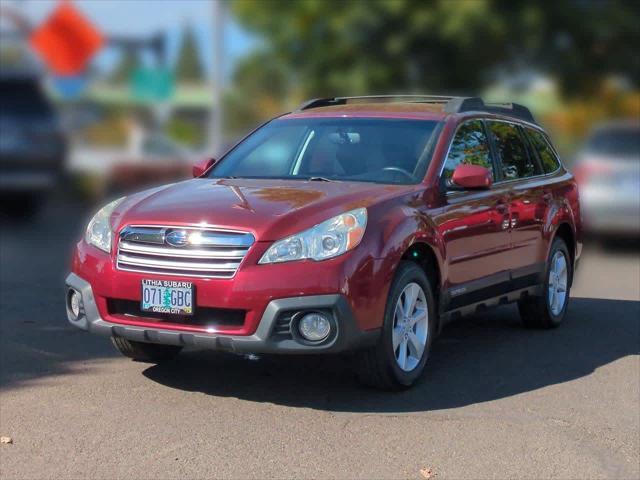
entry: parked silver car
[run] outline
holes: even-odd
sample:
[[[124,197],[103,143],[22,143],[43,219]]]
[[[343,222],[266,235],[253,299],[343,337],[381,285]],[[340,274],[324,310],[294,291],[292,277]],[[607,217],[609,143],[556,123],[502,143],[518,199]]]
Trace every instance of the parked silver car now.
[[[612,236],[640,236],[640,121],[622,121],[603,124],[596,128],[588,138],[584,147],[577,159],[573,169],[578,182],[584,219],[585,231],[592,234]]]

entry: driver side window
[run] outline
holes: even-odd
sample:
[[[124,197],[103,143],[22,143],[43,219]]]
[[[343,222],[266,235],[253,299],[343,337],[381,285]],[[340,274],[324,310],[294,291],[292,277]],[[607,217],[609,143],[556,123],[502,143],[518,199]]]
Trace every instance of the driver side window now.
[[[442,173],[442,180],[448,188],[453,186],[451,178],[456,167],[461,164],[469,164],[482,166],[490,170],[495,177],[487,138],[481,121],[476,120],[466,122],[459,127],[451,144],[448,155],[446,159]]]

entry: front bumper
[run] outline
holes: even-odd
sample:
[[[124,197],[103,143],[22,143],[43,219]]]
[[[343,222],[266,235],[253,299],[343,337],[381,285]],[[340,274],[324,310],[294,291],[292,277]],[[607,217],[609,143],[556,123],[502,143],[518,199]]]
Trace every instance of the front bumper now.
[[[269,302],[261,318],[257,330],[251,335],[231,335],[218,332],[190,332],[137,325],[129,325],[110,322],[103,319],[100,315],[91,285],[76,274],[70,273],[66,280],[67,289],[74,289],[82,295],[82,306],[79,318],[75,319],[66,302],[68,321],[76,327],[97,334],[122,337],[134,341],[183,346],[188,346],[239,353],[261,353],[304,354],[336,353],[354,350],[376,344],[381,329],[363,330],[359,328],[346,298],[340,294],[304,296],[277,299]],[[289,312],[316,310],[330,311],[333,318],[336,331],[324,343],[313,345],[306,344],[296,340],[294,335],[279,335],[275,333],[277,321]]]

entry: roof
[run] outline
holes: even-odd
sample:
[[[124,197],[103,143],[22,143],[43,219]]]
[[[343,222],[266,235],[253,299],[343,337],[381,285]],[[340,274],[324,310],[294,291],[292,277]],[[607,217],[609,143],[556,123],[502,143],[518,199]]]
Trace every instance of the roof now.
[[[534,124],[536,123],[529,109],[524,106],[514,103],[485,103],[480,97],[462,97],[419,95],[387,95],[383,96],[343,97],[322,98],[310,100],[304,103],[295,111],[283,117],[287,118],[330,117],[340,116],[353,117],[404,118],[414,118],[440,120],[452,114],[473,113],[479,112],[503,116],[528,122]]]

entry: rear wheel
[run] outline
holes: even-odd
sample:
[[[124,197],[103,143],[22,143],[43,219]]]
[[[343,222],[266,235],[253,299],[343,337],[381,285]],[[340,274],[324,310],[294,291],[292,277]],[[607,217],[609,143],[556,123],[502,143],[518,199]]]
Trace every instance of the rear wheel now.
[[[573,272],[572,271],[571,259],[565,242],[557,237],[552,244],[547,263],[546,273],[542,296],[528,298],[519,302],[518,305],[521,317],[525,326],[532,328],[554,328],[560,325],[565,316],[570,294],[570,286]]]
[[[153,363],[160,363],[175,358],[183,348],[179,346],[165,345],[131,341],[121,337],[111,337],[112,343],[123,355],[138,361]]]
[[[425,272],[413,262],[402,262],[399,267],[388,297],[382,331],[378,345],[357,353],[358,373],[359,378],[364,384],[387,390],[397,390],[409,387],[419,378],[424,369],[435,331],[435,303],[430,284]]]

